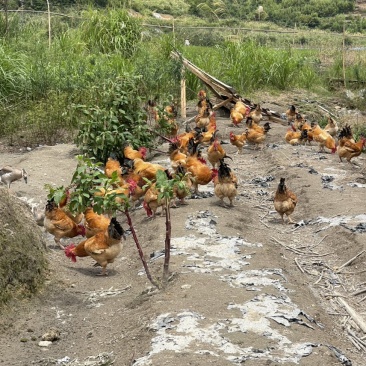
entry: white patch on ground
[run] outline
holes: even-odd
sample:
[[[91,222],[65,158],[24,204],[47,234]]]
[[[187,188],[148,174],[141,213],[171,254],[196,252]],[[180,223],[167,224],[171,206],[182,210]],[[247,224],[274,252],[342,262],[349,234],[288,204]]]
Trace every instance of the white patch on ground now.
[[[159,315],[149,327],[157,334],[152,338],[151,352],[135,361],[134,366],[153,365],[153,356],[159,353],[168,351],[180,353],[187,352],[201,354],[209,354],[215,357],[224,358],[235,364],[240,364],[249,359],[257,359],[270,360],[278,362],[291,362],[298,363],[301,358],[310,354],[314,345],[307,343],[292,343],[283,333],[280,327],[278,331],[271,326],[276,323],[289,328],[293,322],[310,326],[299,316],[304,315],[298,307],[284,293],[288,291],[281,282],[287,282],[280,269],[260,269],[244,271],[244,267],[249,264],[250,256],[241,254],[241,247],[259,247],[263,245],[250,243],[239,237],[222,237],[216,230],[217,218],[208,211],[200,211],[197,215],[188,217],[185,228],[207,235],[198,237],[191,235],[172,239],[172,255],[186,256],[184,267],[193,272],[214,274],[228,269],[232,274],[219,275],[218,279],[236,288],[244,288],[256,291],[270,285],[282,293],[278,296],[265,294],[261,294],[242,304],[231,303],[226,309],[235,311],[235,316],[224,319],[207,318],[193,311],[183,311],[175,314],[167,313]],[[234,332],[253,333],[258,337],[264,337],[278,344],[273,347],[267,347],[261,351],[251,347],[242,347],[224,336]],[[237,317],[238,309],[242,317]]]

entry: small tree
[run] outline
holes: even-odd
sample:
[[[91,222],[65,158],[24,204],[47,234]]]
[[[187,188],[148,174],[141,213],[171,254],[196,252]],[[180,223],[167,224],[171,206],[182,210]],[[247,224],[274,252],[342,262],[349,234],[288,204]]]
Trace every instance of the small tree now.
[[[126,195],[119,193],[115,193],[100,195],[94,195],[103,189],[106,192],[114,192],[118,179],[117,171],[113,173],[111,178],[108,178],[100,168],[101,163],[94,163],[91,159],[80,156],[78,158],[79,162],[72,178],[70,186],[68,187],[70,200],[67,206],[71,212],[84,212],[89,207],[93,207],[93,211],[99,214],[107,214],[111,217],[115,217],[119,211],[126,215],[128,224],[137,248],[147,276],[150,281],[154,286],[159,287],[158,283],[152,278],[140,244],[135,231],[129,212],[129,200]],[[54,199],[57,203],[64,197],[65,191],[64,187],[53,188],[47,184],[49,191],[48,199]]]

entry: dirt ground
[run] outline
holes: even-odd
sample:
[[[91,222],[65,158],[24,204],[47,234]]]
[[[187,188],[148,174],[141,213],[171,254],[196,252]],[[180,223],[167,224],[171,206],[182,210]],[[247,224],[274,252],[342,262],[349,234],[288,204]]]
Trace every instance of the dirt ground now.
[[[258,151],[247,145],[241,155],[235,154],[236,148],[228,143],[229,131],[242,132],[245,126],[233,130],[228,117],[219,117],[218,123],[226,151],[234,160],[227,160],[239,178],[238,195],[233,208],[221,207],[213,193],[213,186],[201,187],[207,198],[187,200],[188,204],[172,210],[173,247],[170,268],[174,274],[166,290],[155,290],[147,279],[131,235],[127,236],[122,254],[109,267],[109,276],[97,278],[92,258],[81,258],[73,264],[55,244],[51,235],[44,233],[48,243],[49,275],[43,291],[35,298],[13,304],[2,317],[0,337],[0,365],[55,365],[157,365],[185,366],[190,365],[324,365],[365,365],[365,329],[350,316],[344,304],[351,306],[362,320],[366,321],[366,303],[362,291],[366,284],[365,255],[366,208],[365,203],[366,179],[364,154],[355,160],[359,166],[339,162],[336,155],[318,152],[318,146],[290,146],[283,141],[287,126],[272,122],[264,150]],[[71,144],[39,147],[29,152],[1,153],[0,163],[23,167],[29,172],[28,184],[18,181],[11,186],[14,194],[43,209],[46,196],[44,184],[67,185],[75,168],[77,149]],[[150,221],[141,207],[131,214],[154,278],[162,275],[165,222],[163,216]],[[289,187],[298,195],[299,202],[293,216],[298,225],[283,225],[273,207],[273,199],[280,177],[285,177]],[[53,342],[44,348],[40,344],[43,334],[56,333]],[[153,161],[169,166],[167,155],[156,154]],[[339,268],[360,252],[359,257],[346,266]],[[128,224],[121,218],[125,230]]]

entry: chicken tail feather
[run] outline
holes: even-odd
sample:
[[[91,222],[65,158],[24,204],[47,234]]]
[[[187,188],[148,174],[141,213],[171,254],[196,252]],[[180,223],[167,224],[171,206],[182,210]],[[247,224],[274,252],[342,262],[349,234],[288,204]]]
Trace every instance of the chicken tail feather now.
[[[66,256],[72,260],[72,262],[76,262],[77,260],[76,261],[76,256],[73,251],[73,250],[75,247],[75,245],[73,244],[71,244],[67,246],[64,250]]]

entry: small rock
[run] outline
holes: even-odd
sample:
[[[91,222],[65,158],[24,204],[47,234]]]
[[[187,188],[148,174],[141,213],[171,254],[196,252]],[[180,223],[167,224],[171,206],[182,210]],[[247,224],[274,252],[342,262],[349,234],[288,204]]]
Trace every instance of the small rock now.
[[[29,147],[25,148],[28,150],[26,151],[31,151],[33,149]]]
[[[51,344],[54,341],[58,340],[60,337],[60,331],[59,331],[56,329],[50,329],[48,332],[42,335],[42,340],[45,341],[51,341]]]
[[[51,345],[53,343],[50,341],[40,341],[38,344],[38,346],[43,347],[47,347]]]
[[[181,288],[182,289],[190,289],[192,286],[188,284],[184,284],[186,285],[182,285]]]

